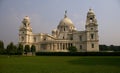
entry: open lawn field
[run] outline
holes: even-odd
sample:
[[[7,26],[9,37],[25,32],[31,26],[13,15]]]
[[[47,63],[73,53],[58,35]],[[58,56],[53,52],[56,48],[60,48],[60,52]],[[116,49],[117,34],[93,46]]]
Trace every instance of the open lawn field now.
[[[30,56],[32,57],[24,56],[12,56],[8,58],[7,56],[0,56],[0,73],[120,73],[120,56]]]

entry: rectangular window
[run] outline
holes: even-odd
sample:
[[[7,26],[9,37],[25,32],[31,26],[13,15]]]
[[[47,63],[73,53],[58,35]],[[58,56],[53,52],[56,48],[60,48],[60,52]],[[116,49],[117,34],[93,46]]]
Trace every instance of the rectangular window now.
[[[82,45],[80,45],[80,51],[82,49]]]
[[[95,38],[94,37],[94,34],[91,34],[91,39]]]
[[[90,45],[93,47],[91,48],[94,48],[94,44]]]
[[[70,37],[70,40],[73,40],[73,37]]]
[[[64,30],[65,32],[65,28],[64,26]]]
[[[82,36],[79,37],[80,41],[82,41]]]

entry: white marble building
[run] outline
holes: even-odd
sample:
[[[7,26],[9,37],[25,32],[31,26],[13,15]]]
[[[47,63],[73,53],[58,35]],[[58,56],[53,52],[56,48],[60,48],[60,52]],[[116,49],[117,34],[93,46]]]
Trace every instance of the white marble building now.
[[[28,16],[24,17],[23,22],[22,20],[22,25],[20,26],[19,33],[19,43],[23,44],[24,45],[29,45],[31,46],[32,44],[36,46],[36,51],[53,52],[68,52],[68,48],[71,46],[75,46],[76,47],[78,52],[90,52],[95,51],[93,52],[99,51],[99,45],[98,30],[98,26],[96,18],[94,13],[92,9],[89,9],[88,13],[87,14],[86,20],[85,29],[84,31],[80,31],[76,30],[76,29],[73,23],[70,18],[69,19],[67,15],[66,14],[67,13],[65,10],[65,13],[64,17],[59,23],[59,24],[56,29],[52,30],[52,34],[51,35],[49,34],[40,33],[36,34],[32,33],[32,27],[30,26],[31,24],[30,25],[30,20]]]

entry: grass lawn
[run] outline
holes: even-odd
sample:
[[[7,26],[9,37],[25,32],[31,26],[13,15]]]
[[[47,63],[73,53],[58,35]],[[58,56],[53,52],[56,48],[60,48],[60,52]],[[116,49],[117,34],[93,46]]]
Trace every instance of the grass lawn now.
[[[8,58],[7,56],[0,56],[0,73],[120,73],[120,56],[79,56],[81,57],[75,56],[76,57],[72,56],[35,56],[31,57],[21,56],[12,56]]]

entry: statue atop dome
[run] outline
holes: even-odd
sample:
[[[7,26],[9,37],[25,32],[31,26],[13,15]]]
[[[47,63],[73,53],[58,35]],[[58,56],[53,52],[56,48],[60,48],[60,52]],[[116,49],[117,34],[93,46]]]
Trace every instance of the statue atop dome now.
[[[64,18],[68,17],[67,16],[67,10],[65,10],[65,13]]]

